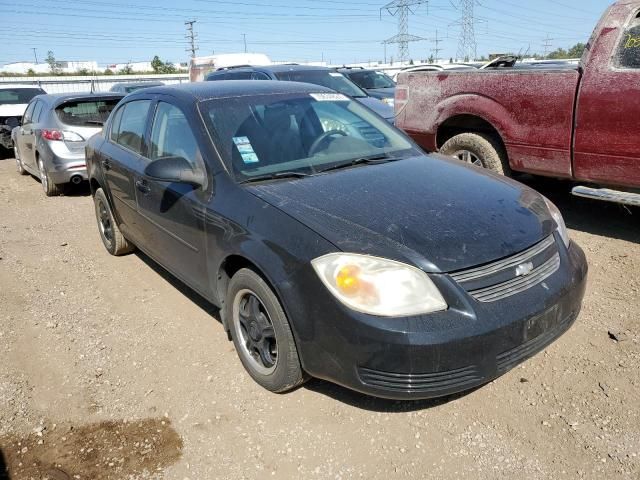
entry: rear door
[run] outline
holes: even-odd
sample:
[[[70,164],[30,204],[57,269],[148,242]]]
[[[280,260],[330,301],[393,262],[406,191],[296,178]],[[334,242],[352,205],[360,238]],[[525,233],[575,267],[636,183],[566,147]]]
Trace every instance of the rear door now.
[[[640,153],[639,142],[635,134],[640,127],[640,55],[640,11],[636,11],[627,21],[625,27],[601,35],[593,45],[581,84],[576,112],[574,158],[574,176],[579,180],[625,186],[640,186]]]
[[[139,217],[137,213],[134,173],[139,171],[145,163],[144,157],[146,141],[145,134],[147,127],[148,118],[152,103],[152,99],[140,99],[131,101],[120,106],[114,114],[106,140],[101,150],[101,157],[102,167],[117,215],[121,223],[120,227],[124,235],[135,243],[142,239]]]
[[[42,102],[38,100],[33,100],[28,106],[23,117],[21,126],[19,132],[18,139],[20,155],[22,163],[31,169],[35,169],[35,137],[33,125],[33,117],[36,109],[41,110],[42,106]]]
[[[201,292],[207,292],[209,282],[206,266],[204,216],[207,193],[203,188],[182,183],[160,182],[147,177],[142,169],[137,172],[135,181],[136,187],[137,208],[144,222],[144,240],[153,255],[169,270],[191,286]],[[180,107],[164,101],[158,101],[151,127],[147,162],[167,157],[182,157],[189,161],[195,169],[206,171],[203,160],[200,147],[193,132],[193,128],[201,128],[199,120],[192,115],[187,115]]]

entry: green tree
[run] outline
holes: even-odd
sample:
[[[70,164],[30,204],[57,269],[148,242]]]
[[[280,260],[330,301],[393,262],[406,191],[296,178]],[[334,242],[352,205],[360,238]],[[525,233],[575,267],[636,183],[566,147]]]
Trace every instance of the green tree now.
[[[583,43],[578,43],[571,47],[568,52],[569,56],[569,58],[581,58],[583,53],[587,46]]]
[[[52,74],[56,75],[59,71],[59,68],[58,63],[55,58],[53,51],[48,51],[47,56],[45,60],[48,65],[50,70]]]
[[[128,64],[126,66],[121,69],[118,73],[122,75],[129,75],[133,73],[133,71],[132,67]]]
[[[108,68],[104,70],[103,74],[106,75],[112,75],[115,73],[110,69]]]
[[[428,59],[427,63],[431,64],[435,63],[435,59],[433,55],[434,54],[431,54]]]
[[[176,73],[176,69],[172,63],[168,61],[162,61],[157,55],[151,60],[151,65],[154,72],[158,74],[167,74]]]
[[[36,75],[35,71],[31,68],[29,68],[27,72],[27,75],[30,76],[34,76]]]
[[[80,76],[88,76],[91,74],[88,69],[84,68],[80,69],[75,73]]]

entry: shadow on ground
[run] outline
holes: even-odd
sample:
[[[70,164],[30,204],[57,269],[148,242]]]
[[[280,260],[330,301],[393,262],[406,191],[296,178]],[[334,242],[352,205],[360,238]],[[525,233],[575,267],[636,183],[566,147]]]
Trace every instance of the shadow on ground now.
[[[0,449],[0,480],[10,480],[8,469],[4,455],[4,454],[1,448]]]
[[[566,181],[562,181],[540,177],[524,176],[517,179],[546,196],[556,204],[563,214],[568,228],[592,234],[610,238],[614,238],[636,243],[640,243],[640,208],[630,207],[612,203],[578,197],[571,195],[571,188],[576,184]]]

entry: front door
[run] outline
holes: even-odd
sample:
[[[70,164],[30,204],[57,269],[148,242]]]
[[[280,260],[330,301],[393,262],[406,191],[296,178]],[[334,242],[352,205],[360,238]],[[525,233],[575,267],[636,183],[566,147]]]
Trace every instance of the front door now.
[[[138,212],[145,222],[144,243],[150,250],[152,255],[174,274],[198,291],[207,294],[209,281],[206,263],[204,213],[207,193],[202,188],[183,183],[162,182],[151,180],[142,170],[137,173],[135,181]],[[160,101],[157,105],[151,129],[148,156],[148,162],[167,157],[181,157],[189,161],[195,169],[204,169],[200,150],[190,124],[182,110],[171,104]]]
[[[20,158],[23,164],[31,171],[37,171],[37,167],[35,165],[35,135],[33,127],[33,116],[34,110],[38,101],[34,99],[28,106],[23,116],[22,123],[18,132],[17,139]]]
[[[640,151],[635,134],[640,127],[640,120],[637,114],[640,109],[640,19],[636,11],[624,28],[612,30],[596,39],[591,47],[590,57],[581,83],[576,110],[574,158],[574,175],[576,179],[605,184],[635,187],[640,186]]]

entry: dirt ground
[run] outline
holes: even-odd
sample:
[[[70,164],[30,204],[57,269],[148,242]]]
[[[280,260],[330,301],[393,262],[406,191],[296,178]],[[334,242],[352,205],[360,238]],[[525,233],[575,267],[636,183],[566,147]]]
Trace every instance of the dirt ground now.
[[[464,395],[435,401],[401,402],[373,399],[321,381],[313,381],[290,394],[276,395],[259,388],[244,371],[212,308],[140,253],[114,259],[101,246],[88,190],[80,187],[61,197],[46,199],[37,180],[16,174],[13,159],[0,160],[0,479],[189,479],[316,478],[320,479],[381,478],[486,479],[640,478],[640,211],[571,197],[566,184],[548,180],[527,180],[559,205],[571,230],[572,238],[584,248],[590,263],[589,285],[582,313],[572,329],[542,353],[492,383]],[[3,462],[9,470],[3,477]]]

